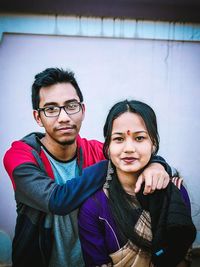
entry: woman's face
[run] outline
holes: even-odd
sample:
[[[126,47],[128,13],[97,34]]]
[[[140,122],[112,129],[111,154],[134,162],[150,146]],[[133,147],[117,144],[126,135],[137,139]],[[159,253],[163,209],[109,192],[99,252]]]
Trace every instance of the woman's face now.
[[[109,152],[110,158],[116,168],[119,177],[123,177],[128,174],[137,174],[149,161],[152,153],[153,147],[152,142],[148,133],[144,122],[141,116],[135,113],[129,112],[125,112],[113,121],[113,125],[112,130],[111,139],[109,147]]]

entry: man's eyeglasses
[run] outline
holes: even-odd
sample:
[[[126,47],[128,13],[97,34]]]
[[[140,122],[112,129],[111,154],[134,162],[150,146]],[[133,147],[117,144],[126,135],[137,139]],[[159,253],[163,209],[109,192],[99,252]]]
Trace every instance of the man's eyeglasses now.
[[[63,106],[50,106],[42,108],[38,108],[37,110],[39,111],[43,111],[46,117],[58,117],[60,115],[61,109],[65,109],[64,110],[68,115],[72,115],[77,113],[80,112],[82,105],[80,102],[70,102]]]

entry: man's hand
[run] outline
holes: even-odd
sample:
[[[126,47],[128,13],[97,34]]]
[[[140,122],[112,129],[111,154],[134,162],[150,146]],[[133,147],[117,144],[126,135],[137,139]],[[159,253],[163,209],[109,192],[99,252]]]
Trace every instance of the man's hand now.
[[[157,189],[158,190],[166,188],[169,182],[169,176],[162,165],[158,163],[152,163],[145,168],[143,172],[139,176],[135,186],[135,193],[138,193],[141,188],[142,183],[145,182],[145,185],[143,193],[144,195],[152,193]]]

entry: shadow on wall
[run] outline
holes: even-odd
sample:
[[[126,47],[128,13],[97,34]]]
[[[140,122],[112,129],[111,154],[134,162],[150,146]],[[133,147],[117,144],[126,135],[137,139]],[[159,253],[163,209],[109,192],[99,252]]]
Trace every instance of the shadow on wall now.
[[[12,242],[11,239],[7,233],[6,233],[2,230],[0,230],[0,267],[10,267],[12,266],[11,261]]]

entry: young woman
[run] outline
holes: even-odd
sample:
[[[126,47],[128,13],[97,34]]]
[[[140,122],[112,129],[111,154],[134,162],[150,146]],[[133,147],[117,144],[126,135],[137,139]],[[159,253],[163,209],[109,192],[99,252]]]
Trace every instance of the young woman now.
[[[168,186],[165,190],[159,190],[148,196],[144,196],[141,189],[139,193],[135,195],[135,184],[141,172],[149,162],[152,156],[156,154],[159,148],[159,137],[157,129],[157,123],[155,114],[151,107],[144,103],[135,100],[129,101],[125,100],[114,105],[111,109],[107,117],[104,127],[104,135],[105,139],[104,148],[104,153],[108,160],[108,167],[106,181],[103,189],[98,191],[84,203],[79,212],[79,230],[81,245],[86,266],[111,266],[142,267],[155,266],[164,267],[187,266],[185,259],[186,254],[188,250],[195,238],[196,231],[190,215],[190,205],[187,193],[183,185],[180,190],[171,183]]]

